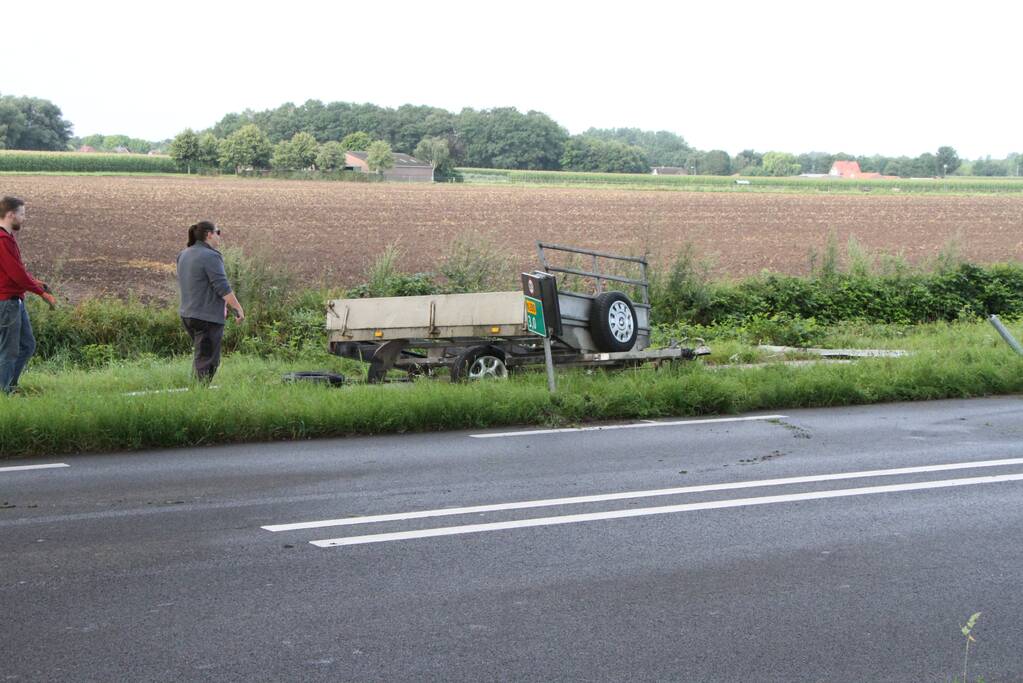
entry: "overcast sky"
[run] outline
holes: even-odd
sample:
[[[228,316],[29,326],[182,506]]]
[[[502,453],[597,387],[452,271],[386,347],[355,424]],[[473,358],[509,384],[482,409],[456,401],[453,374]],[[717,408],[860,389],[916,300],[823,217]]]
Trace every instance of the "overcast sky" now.
[[[295,0],[270,4],[214,1],[55,3],[20,3],[5,21],[0,54],[0,94],[43,97],[59,105],[77,135],[121,133],[154,141],[171,137],[185,128],[208,128],[226,113],[308,100],[368,102],[393,108],[409,102],[453,110],[507,106],[545,112],[575,135],[590,127],[633,127],[676,132],[700,150],[817,151],[914,156],[950,144],[966,159],[1023,151],[1023,95],[1019,87],[1023,50],[1023,10],[1019,2],[960,2],[727,0],[720,2],[489,2],[339,2]]]

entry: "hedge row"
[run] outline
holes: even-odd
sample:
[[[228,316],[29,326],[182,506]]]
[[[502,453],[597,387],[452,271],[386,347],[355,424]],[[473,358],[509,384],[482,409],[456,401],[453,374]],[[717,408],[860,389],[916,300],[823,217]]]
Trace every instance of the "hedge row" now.
[[[744,321],[752,318],[782,315],[828,323],[850,320],[907,324],[967,318],[995,314],[1013,316],[1023,315],[1023,265],[1003,264],[986,267],[965,263],[939,272],[886,275],[861,275],[837,272],[824,277],[808,278],[768,274],[733,283],[702,283],[690,270],[682,269],[667,273],[657,286],[653,302],[655,315],[660,322],[687,320],[705,325]]]

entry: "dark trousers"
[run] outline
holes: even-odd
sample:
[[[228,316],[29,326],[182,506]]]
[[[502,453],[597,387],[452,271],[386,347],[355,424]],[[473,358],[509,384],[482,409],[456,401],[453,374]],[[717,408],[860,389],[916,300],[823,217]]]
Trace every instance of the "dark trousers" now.
[[[36,344],[31,325],[24,303],[19,297],[0,301],[0,393],[9,393],[17,387],[21,374],[35,350]]]
[[[211,381],[219,365],[222,341],[225,325],[198,319],[182,317],[182,322],[193,342],[194,349],[193,362],[193,369],[195,377],[200,381],[207,383]]]

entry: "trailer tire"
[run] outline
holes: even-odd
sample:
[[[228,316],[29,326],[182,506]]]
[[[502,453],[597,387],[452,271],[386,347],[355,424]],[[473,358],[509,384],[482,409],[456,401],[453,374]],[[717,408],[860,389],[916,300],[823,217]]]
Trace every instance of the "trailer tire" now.
[[[612,291],[602,293],[596,296],[591,311],[590,330],[598,350],[606,352],[625,352],[631,350],[635,344],[638,334],[637,316],[633,305],[628,296],[621,292]]]
[[[457,357],[451,368],[450,377],[452,383],[488,379],[506,379],[508,375],[508,369],[505,363],[505,353],[493,346],[474,346],[468,348]]]

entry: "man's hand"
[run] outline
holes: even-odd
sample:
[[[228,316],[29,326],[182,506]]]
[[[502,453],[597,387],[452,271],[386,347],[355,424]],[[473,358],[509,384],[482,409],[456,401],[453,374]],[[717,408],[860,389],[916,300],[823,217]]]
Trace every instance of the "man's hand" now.
[[[40,295],[43,300],[48,304],[51,309],[55,308],[57,304],[56,298],[50,292],[46,291]]]
[[[234,309],[236,322],[241,322],[245,319],[245,315],[243,310],[240,306],[238,309]]]

